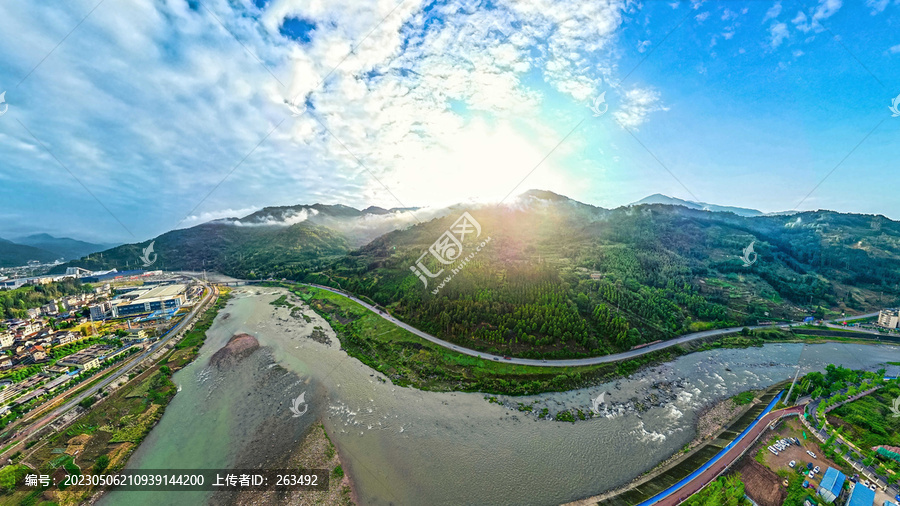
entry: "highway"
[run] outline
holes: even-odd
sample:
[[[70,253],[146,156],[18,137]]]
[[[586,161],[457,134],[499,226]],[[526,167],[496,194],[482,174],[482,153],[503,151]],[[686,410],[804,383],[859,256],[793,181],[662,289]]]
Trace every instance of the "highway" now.
[[[180,322],[155,343],[121,367],[112,374],[59,407],[54,409],[31,424],[26,428],[17,433],[15,437],[5,443],[15,442],[20,443],[30,435],[38,431],[46,425],[76,406],[80,402],[88,397],[96,394],[100,389],[104,388],[135,368],[146,358],[151,355],[186,328],[195,318],[211,297],[218,294],[218,289],[206,284],[207,293],[203,300],[196,304],[190,313],[183,318]],[[0,456],[2,458],[14,451],[19,444],[15,444]]]
[[[568,367],[587,366],[615,362],[629,359],[700,339],[725,335],[739,332],[745,327],[735,327],[697,332],[688,334],[649,346],[624,352],[602,356],[578,359],[541,360],[535,359],[509,358],[469,349],[443,340],[415,328],[403,322],[348,293],[340,290],[320,285],[308,283],[301,284],[325,290],[349,299],[357,303],[392,323],[420,337],[438,345],[467,355],[514,364],[545,367]],[[804,325],[800,322],[771,325],[746,327],[752,330],[758,329],[781,328]],[[851,316],[829,321],[833,322],[877,316],[878,312],[864,315]]]

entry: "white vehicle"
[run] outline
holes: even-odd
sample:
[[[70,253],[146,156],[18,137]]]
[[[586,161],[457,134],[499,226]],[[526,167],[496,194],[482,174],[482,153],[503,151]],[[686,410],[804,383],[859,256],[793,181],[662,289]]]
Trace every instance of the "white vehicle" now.
[[[789,462],[789,467],[794,468],[796,466],[796,462],[793,460]]]
[[[813,469],[813,473],[816,474],[818,474],[820,472],[820,468],[821,467],[817,466]]]
[[[807,454],[813,458],[814,459],[816,459],[817,458],[815,454],[812,451],[808,450],[807,449]]]
[[[874,484],[870,484],[868,488],[873,491],[876,491],[876,486]]]

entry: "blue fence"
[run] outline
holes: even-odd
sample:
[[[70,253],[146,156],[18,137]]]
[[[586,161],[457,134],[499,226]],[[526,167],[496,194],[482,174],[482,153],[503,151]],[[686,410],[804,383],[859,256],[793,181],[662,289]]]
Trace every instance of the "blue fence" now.
[[[785,391],[781,391],[767,406],[763,412],[743,431],[730,443],[705,464],[697,470],[662,492],[651,498],[639,504],[638,506],[650,506],[671,495],[711,467],[744,438],[759,422],[764,417],[769,413],[780,400]]]

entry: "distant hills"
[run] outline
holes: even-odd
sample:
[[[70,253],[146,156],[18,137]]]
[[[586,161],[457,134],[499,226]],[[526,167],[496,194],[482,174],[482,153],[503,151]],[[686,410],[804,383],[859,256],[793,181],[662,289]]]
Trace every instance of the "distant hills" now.
[[[47,234],[42,233],[9,240],[0,238],[0,267],[10,267],[24,265],[31,261],[37,261],[43,263],[48,263],[57,260],[63,261],[77,259],[89,254],[111,248],[111,244],[96,244],[64,237],[60,238]]]
[[[838,312],[863,312],[900,303],[900,223],[881,216],[816,211],[784,215],[765,215],[757,211],[651,196],[642,203],[608,210],[550,192],[533,190],[504,205],[457,206],[438,210],[365,208],[317,204],[267,208],[242,218],[229,218],[167,233],[144,243],[119,246],[66,264],[95,269],[144,267],[141,256],[152,260],[152,268],[217,271],[240,278],[284,278],[339,286],[371,298],[411,324],[449,340],[479,349],[531,357],[566,357],[605,354],[691,331]],[[482,230],[475,243],[475,226],[468,226],[468,237],[458,244],[447,233],[466,211]],[[155,256],[142,254],[153,243]],[[420,262],[434,277],[423,275]]]
[[[631,204],[632,206],[644,204],[654,204],[677,205],[693,209],[715,212],[730,212],[740,216],[751,217],[762,216],[766,214],[758,210],[738,207],[724,206],[699,202],[688,201],[660,194],[654,194]]]

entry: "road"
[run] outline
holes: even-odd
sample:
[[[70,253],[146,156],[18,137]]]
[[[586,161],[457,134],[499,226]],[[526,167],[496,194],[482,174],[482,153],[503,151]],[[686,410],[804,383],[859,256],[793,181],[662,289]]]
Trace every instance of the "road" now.
[[[337,289],[310,283],[301,284],[325,290],[349,299],[357,303],[392,323],[420,337],[438,345],[467,355],[514,364],[547,367],[571,367],[586,366],[609,363],[633,358],[678,345],[701,339],[740,332],[745,327],[736,327],[704,331],[687,334],[663,342],[637,349],[609,355],[579,359],[540,360],[536,359],[509,358],[469,349],[443,340],[415,328],[403,322],[348,293]],[[776,325],[756,326],[746,327],[752,330],[774,328],[787,328],[804,324],[797,322]],[[829,321],[842,321],[850,319],[866,318],[879,315],[877,313],[843,318]]]
[[[715,479],[724,471],[742,456],[745,451],[754,444],[758,436],[774,421],[784,416],[802,414],[804,407],[799,405],[789,408],[768,413],[745,431],[733,445],[707,464],[708,467],[685,483],[676,485],[656,497],[644,502],[641,506],[647,505],[666,506],[675,506],[699,491],[707,484]]]
[[[43,416],[18,433],[15,437],[6,442],[7,443],[17,442],[0,456],[0,460],[15,450],[22,441],[74,407],[80,402],[88,397],[93,395],[136,367],[146,358],[151,355],[182,331],[199,313],[201,309],[213,296],[218,294],[218,289],[207,285],[207,294],[202,301],[196,304],[190,313],[186,316],[164,336],[146,350],[121,367],[117,371],[64,404]]]

